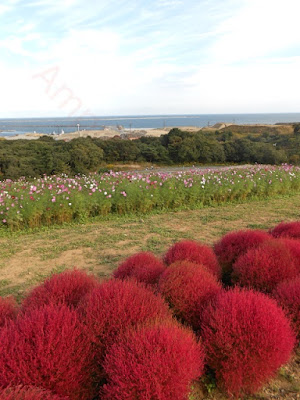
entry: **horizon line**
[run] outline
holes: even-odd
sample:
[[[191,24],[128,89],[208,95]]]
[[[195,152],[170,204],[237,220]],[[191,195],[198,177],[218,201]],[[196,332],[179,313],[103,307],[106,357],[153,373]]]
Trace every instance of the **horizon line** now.
[[[226,116],[231,115],[272,115],[289,114],[287,115],[296,114],[300,114],[300,110],[299,112],[250,112],[224,113],[212,113],[190,114],[133,114],[113,115],[109,115],[81,116],[50,116],[28,117],[0,117],[0,121],[3,120],[16,119],[20,120],[21,119],[76,119],[78,120],[82,118],[85,119],[105,119],[109,120],[118,119],[160,119],[165,117],[168,118],[191,118],[199,116],[209,116],[222,115]]]

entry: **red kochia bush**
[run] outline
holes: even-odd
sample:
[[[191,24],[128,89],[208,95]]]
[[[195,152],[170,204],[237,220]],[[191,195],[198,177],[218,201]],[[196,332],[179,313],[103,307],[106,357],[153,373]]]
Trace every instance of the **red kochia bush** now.
[[[52,304],[23,314],[19,314],[18,318],[3,327],[0,332],[0,387],[5,387],[11,385],[32,385],[44,388],[62,396],[68,396],[74,400],[85,400],[92,396],[89,367],[90,353],[90,347],[84,325],[80,322],[76,312],[64,305],[56,306]]]
[[[114,270],[114,277],[119,279],[134,278],[141,282],[151,285],[156,285],[161,274],[164,270],[166,268],[163,263],[150,252],[142,252],[135,254],[128,258],[121,264],[119,266],[115,272]]]
[[[287,247],[294,259],[300,275],[300,239],[282,238],[279,240]]]
[[[201,264],[209,270],[215,275],[219,278],[221,275],[221,269],[216,257],[212,249],[208,246],[204,245],[199,242],[186,240],[184,241],[178,242],[171,246],[165,255],[164,260],[167,265],[169,265],[177,261],[189,261],[193,262],[197,264]]]
[[[243,393],[254,393],[274,375],[279,367],[288,361],[295,342],[295,338],[288,320],[285,316],[283,311],[274,300],[261,293],[249,290],[236,289],[220,293],[204,311],[203,316],[202,335],[207,355],[206,362],[215,371],[218,384],[230,395],[238,396]]]
[[[5,322],[5,321],[13,319],[17,316],[17,304],[14,298],[13,297],[9,297],[5,298],[0,297],[0,327],[4,326]]]
[[[0,399],[3,400],[68,400],[68,397],[64,397],[58,396],[48,391],[39,388],[27,386],[28,387],[17,386],[19,387],[14,387],[5,389],[0,391]]]
[[[116,338],[120,334],[126,329],[130,327],[136,326],[141,323],[145,323],[159,319],[171,319],[171,314],[167,305],[161,297],[156,295],[142,284],[135,281],[122,281],[118,279],[113,279],[102,284],[96,288],[86,297],[79,310],[82,319],[88,327],[89,336],[94,346],[94,355],[96,360],[103,358],[103,352]]]
[[[269,293],[276,287],[276,285],[284,280],[295,277],[299,274],[295,258],[284,243],[278,239],[273,239],[263,243],[257,248],[251,249],[237,259],[233,266],[233,273],[232,275],[233,281],[242,286],[251,287]]]
[[[215,276],[209,271],[202,266],[186,261],[180,261],[167,268],[161,276],[159,283],[159,291],[170,305],[175,315],[189,324],[196,330],[200,328],[201,320],[201,315],[203,308],[210,299],[222,290],[220,283],[218,283]]]
[[[95,287],[99,284],[97,280],[94,276],[89,275],[83,271],[78,270],[71,270],[58,274],[56,274],[47,279],[43,284],[36,287],[30,293],[24,300],[22,306],[22,311],[29,309],[40,307],[47,304],[65,304],[70,307],[76,307],[82,298]]]
[[[300,221],[297,221],[293,222],[286,223],[282,222],[276,226],[272,229],[270,231],[271,235],[277,238],[280,237],[288,237],[293,238],[300,239]]]
[[[218,241],[214,246],[214,250],[222,267],[223,273],[229,275],[232,271],[232,265],[240,255],[244,254],[248,250],[251,248],[255,248],[262,243],[272,237],[269,234],[261,230],[241,230],[239,231],[229,232]]]
[[[298,339],[300,339],[300,275],[297,278],[280,283],[273,291],[273,295],[277,301],[280,306],[284,309],[288,316],[297,335]]]
[[[157,324],[153,326],[143,327],[137,330],[131,330],[110,348],[104,363],[104,367],[107,377],[107,383],[103,389],[101,398],[105,400],[130,400],[135,399],[178,400],[186,400],[190,391],[192,381],[197,378],[203,373],[204,361],[204,353],[201,345],[197,343],[192,332],[174,324]]]

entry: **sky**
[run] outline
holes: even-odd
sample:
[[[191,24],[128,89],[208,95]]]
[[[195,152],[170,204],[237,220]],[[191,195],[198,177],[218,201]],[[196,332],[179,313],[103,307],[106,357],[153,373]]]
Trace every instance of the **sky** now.
[[[1,0],[0,7],[0,118],[28,117],[178,114],[300,112],[300,31],[299,26],[300,0],[78,0]]]

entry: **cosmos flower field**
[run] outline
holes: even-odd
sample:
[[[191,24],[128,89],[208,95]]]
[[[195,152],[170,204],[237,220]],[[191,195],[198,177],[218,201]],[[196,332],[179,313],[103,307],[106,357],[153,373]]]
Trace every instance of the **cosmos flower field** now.
[[[287,195],[300,192],[300,168],[288,165],[276,166],[256,165],[251,167],[235,168],[231,167],[216,169],[194,169],[187,171],[178,171],[170,173],[152,172],[146,174],[127,172],[113,172],[101,174],[95,173],[85,176],[69,177],[65,175],[59,176],[46,176],[36,179],[21,178],[17,181],[5,180],[0,182],[0,230],[18,230],[65,223],[73,221],[84,222],[93,217],[114,214],[132,214],[147,213],[157,210],[173,210],[205,207],[254,199],[263,199],[278,195]]]

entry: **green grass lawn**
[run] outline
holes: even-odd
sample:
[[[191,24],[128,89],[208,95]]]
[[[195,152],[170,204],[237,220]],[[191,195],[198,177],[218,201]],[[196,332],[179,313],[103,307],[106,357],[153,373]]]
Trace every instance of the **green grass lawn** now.
[[[162,255],[170,244],[181,239],[196,239],[210,245],[228,231],[246,228],[255,228],[268,229],[283,220],[291,220],[300,219],[300,195],[229,205],[177,212],[170,212],[128,217],[124,216],[111,216],[106,219],[84,224],[73,224],[48,228],[29,232],[8,233],[0,239],[0,295],[14,294],[19,298],[26,290],[54,272],[74,267],[81,268],[92,272],[99,276],[109,276],[120,261],[137,251],[151,251],[157,255]]]

